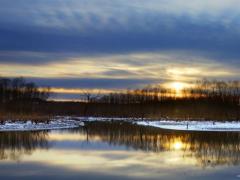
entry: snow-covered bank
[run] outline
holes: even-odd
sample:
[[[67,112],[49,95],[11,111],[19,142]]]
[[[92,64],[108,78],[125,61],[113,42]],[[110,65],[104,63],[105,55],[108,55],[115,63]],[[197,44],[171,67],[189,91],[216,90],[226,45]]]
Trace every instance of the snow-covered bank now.
[[[73,117],[75,118],[68,116],[69,117],[65,116],[65,118],[67,118],[77,120],[89,122],[93,122],[98,121],[102,122],[117,121],[122,121],[131,122],[136,121],[147,120],[149,119],[137,118],[129,118],[113,117]],[[58,118],[62,118],[62,116],[57,116]]]
[[[41,122],[37,123],[30,121],[32,120],[26,121],[15,121],[7,120],[2,124],[0,124],[0,132],[7,131],[30,131],[45,130],[64,129],[80,127],[85,125],[85,122],[95,122],[93,121],[102,122],[122,121],[129,122],[133,122],[132,118],[117,118],[97,117],[82,117],[62,116],[56,116],[56,117],[52,119],[48,122]],[[141,119],[133,119],[135,120],[139,120]]]
[[[233,121],[233,122],[228,121],[224,122],[210,121],[171,121],[164,120],[160,121],[140,121],[134,122],[139,125],[155,127],[164,129],[175,130],[194,131],[222,131],[220,132],[227,131],[240,131],[240,122]]]
[[[150,119],[134,118],[116,118],[96,117],[87,117],[89,118],[83,117],[79,117],[76,119],[87,122],[98,121],[102,122],[117,121],[123,121],[128,122],[139,125],[155,127],[165,129],[174,130],[195,131],[223,131],[221,132],[228,131],[239,131],[240,133],[240,120],[239,122],[235,121],[227,121],[223,122],[215,121],[203,121],[205,120],[199,121],[185,121],[177,120],[179,121],[173,120],[156,120],[154,121]]]
[[[165,129],[173,130],[196,131],[240,131],[240,122],[234,121],[236,122],[224,121],[226,122],[210,121],[185,121],[177,120],[179,121],[171,120],[156,120],[154,121],[150,119],[132,118],[118,118],[96,117],[81,117],[61,116],[57,116],[48,122],[44,123],[43,122],[39,123],[35,123],[30,121],[25,122],[21,121],[7,121],[0,125],[0,131],[23,131],[44,130],[61,129],[74,128],[85,125],[85,123],[90,122],[107,122],[122,121],[138,125],[155,127]]]
[[[15,122],[9,121],[4,122],[6,123],[0,124],[0,132],[3,131],[29,131],[44,130],[63,129],[71,128],[75,128],[81,126],[85,125],[84,124],[83,122],[74,120],[71,120],[67,118],[62,118],[60,119],[54,119],[50,121],[45,123],[41,122],[42,123],[36,123],[29,121],[25,122],[21,121],[13,121]]]

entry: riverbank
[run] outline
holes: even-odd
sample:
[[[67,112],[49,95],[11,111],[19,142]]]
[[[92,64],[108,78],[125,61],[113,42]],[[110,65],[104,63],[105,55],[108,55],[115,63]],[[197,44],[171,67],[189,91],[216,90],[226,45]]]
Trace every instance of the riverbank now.
[[[223,121],[227,120],[236,121],[240,120],[240,106],[234,106],[230,104],[224,103],[212,103],[201,101],[193,101],[176,100],[176,101],[157,103],[149,103],[121,104],[97,103],[75,102],[60,102],[48,101],[36,103],[14,103],[0,104],[0,121],[5,119],[20,120],[28,120],[30,116],[30,118],[37,121],[46,120],[55,116],[70,116],[93,117],[111,117],[115,118],[119,117],[130,118],[137,118],[160,119],[165,119],[200,120],[214,120]]]
[[[0,132],[13,131],[33,131],[46,130],[61,129],[65,129],[76,128],[80,126],[84,126],[84,123],[81,121],[79,121],[64,117],[57,117],[47,121],[43,121],[39,122],[29,120],[27,121],[17,121],[7,120],[4,122],[0,124]]]
[[[229,132],[227,131],[236,132],[240,132],[240,121],[231,121],[227,120],[223,122],[224,121],[201,121],[203,120],[195,121],[178,120],[168,119],[154,120],[150,119],[132,118],[121,118],[93,117],[83,117],[61,116],[57,116],[47,121],[36,122],[29,119],[28,121],[17,121],[7,120],[0,124],[0,131],[27,131],[42,130],[61,129],[76,128],[92,122],[106,122],[110,123],[119,122],[121,125],[121,122],[125,122],[136,125],[141,126],[146,126],[170,130],[194,131],[214,131]]]

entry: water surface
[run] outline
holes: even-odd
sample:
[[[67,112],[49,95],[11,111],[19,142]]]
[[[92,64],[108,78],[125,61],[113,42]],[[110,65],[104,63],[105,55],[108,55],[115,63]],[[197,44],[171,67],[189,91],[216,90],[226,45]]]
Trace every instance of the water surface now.
[[[131,180],[152,179],[240,179],[240,133],[226,132],[187,132],[169,131],[148,127],[144,127],[122,122],[90,122],[85,127],[66,130],[60,130],[28,132],[4,132],[0,133],[0,179],[51,179],[55,178],[60,179],[108,179],[123,180],[127,179]]]

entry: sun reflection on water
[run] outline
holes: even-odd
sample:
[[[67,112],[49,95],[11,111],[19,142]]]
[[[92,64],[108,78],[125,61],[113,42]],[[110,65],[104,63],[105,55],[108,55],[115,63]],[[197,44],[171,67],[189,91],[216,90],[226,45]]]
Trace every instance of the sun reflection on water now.
[[[173,149],[176,150],[181,150],[183,146],[183,143],[180,141],[175,141],[173,145]]]

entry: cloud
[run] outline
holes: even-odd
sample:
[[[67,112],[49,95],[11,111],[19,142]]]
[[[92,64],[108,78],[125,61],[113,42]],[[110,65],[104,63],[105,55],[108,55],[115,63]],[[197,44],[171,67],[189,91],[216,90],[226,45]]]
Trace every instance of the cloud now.
[[[201,51],[205,53],[210,53],[221,59],[237,59],[240,57],[238,49],[239,45],[239,30],[240,24],[238,20],[240,13],[236,0],[212,0],[214,1],[200,0],[191,1],[175,0],[170,1],[162,0],[152,0],[148,1],[138,0],[118,0],[114,1],[104,0],[94,0],[90,1],[84,0],[71,0],[67,1],[61,0],[43,0],[39,1],[23,0],[12,2],[2,0],[0,3],[0,50],[4,51],[57,52],[64,52],[88,54],[115,53],[125,53],[142,51],[163,50],[184,50]]]
[[[101,78],[28,78],[28,80],[36,82],[39,86],[49,86],[57,88],[63,88],[61,87],[68,88],[73,88],[94,89],[120,89],[133,88],[142,87],[146,85],[147,84],[151,84],[160,83],[161,81],[162,80],[142,79],[121,79]]]
[[[159,25],[170,29],[174,24],[173,18],[181,17],[187,17],[193,23],[205,24],[209,22],[219,22],[227,27],[237,20],[236,17],[239,16],[239,8],[235,5],[239,2],[236,0],[214,0],[210,1],[206,0],[197,0],[193,1],[189,0],[173,0],[169,1],[165,0],[151,0],[147,1],[143,0],[117,0],[113,1],[105,0],[94,0],[90,1],[86,0],[50,0],[38,0],[34,1],[28,0],[19,0],[14,3],[5,0],[1,0],[1,15],[0,22],[5,23],[6,27],[11,25],[26,26],[34,26],[38,27],[78,31],[88,33],[94,31],[100,31],[108,29],[115,30],[121,27],[121,31],[125,30],[127,31],[135,27],[148,31]],[[158,18],[165,15],[166,19]],[[22,25],[21,21],[25,23]]]
[[[45,82],[48,82],[47,85],[72,88],[104,88],[133,87],[133,85],[145,84],[159,83],[169,81],[183,81],[188,82],[197,80],[202,78],[223,79],[239,79],[239,64],[229,64],[224,62],[220,62],[215,59],[207,59],[206,57],[189,52],[170,51],[172,52],[144,52],[124,54],[110,54],[99,56],[86,56],[82,57],[73,56],[61,61],[53,61],[48,63],[38,64],[22,64],[12,63],[10,64],[6,62],[0,64],[0,71],[2,76],[13,77],[20,76],[24,76],[29,78],[40,79]],[[126,82],[122,84],[114,82]],[[41,53],[36,55],[41,57]],[[81,83],[84,78],[84,83]]]
[[[34,79],[61,87],[108,88],[136,86],[167,81],[193,81],[200,78],[207,77],[219,79],[239,79],[240,55],[239,49],[240,43],[240,9],[237,5],[238,0],[148,0],[90,0],[67,0],[16,0],[12,1],[6,0],[0,0],[0,76],[25,76]]]

